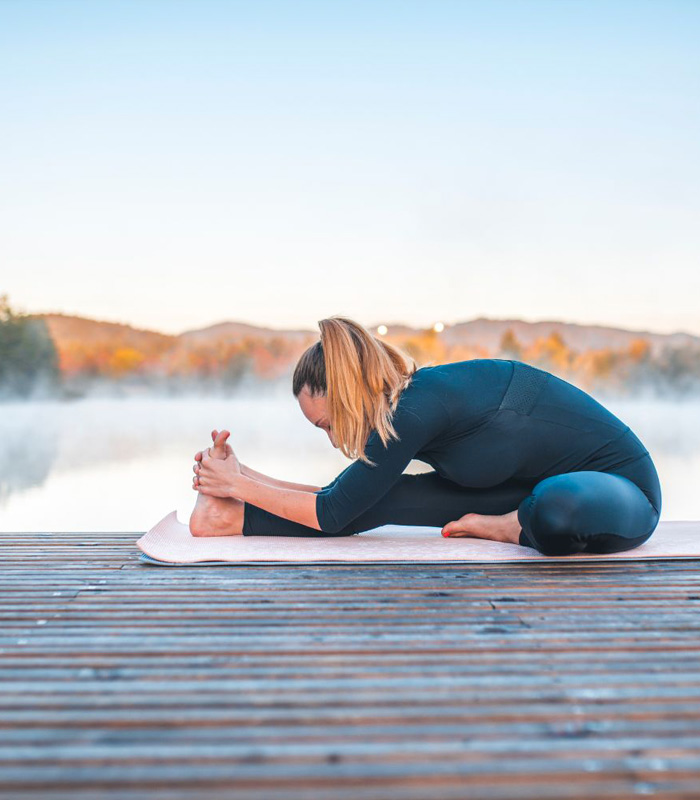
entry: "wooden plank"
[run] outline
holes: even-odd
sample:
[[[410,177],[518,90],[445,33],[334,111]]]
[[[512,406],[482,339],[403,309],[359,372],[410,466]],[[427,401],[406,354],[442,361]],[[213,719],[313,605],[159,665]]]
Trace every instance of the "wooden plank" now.
[[[339,800],[348,798],[547,798],[698,797],[700,773],[700,561],[459,565],[268,566],[159,569],[137,563],[133,534],[0,534],[0,797],[47,799],[216,797]]]

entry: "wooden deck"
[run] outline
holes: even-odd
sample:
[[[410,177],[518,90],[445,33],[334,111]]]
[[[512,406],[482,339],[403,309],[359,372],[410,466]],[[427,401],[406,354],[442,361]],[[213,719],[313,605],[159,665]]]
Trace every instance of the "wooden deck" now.
[[[218,798],[281,800],[388,800],[598,798],[700,798],[700,561],[419,567],[393,566],[157,568],[139,565],[133,543],[137,534],[60,534],[0,534],[0,796],[4,798],[164,800]]]

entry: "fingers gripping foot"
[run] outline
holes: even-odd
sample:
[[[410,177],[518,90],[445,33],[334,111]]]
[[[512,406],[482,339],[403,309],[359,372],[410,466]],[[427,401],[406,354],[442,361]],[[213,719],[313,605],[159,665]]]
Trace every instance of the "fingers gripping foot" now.
[[[219,432],[215,429],[210,433],[213,443],[211,447],[195,454],[194,458],[195,462],[193,469],[195,476],[193,479],[192,489],[198,490],[199,486],[199,472],[201,463],[203,459],[210,458],[224,459],[234,452],[227,440],[230,435],[229,431],[225,429]]]

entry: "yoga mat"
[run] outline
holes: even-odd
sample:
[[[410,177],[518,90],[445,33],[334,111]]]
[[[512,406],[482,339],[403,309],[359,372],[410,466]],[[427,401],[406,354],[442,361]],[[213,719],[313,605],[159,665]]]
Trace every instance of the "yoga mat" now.
[[[135,543],[142,552],[140,559],[144,563],[168,566],[225,564],[229,565],[274,564],[285,563],[298,564],[377,563],[397,564],[513,562],[566,560],[575,561],[659,559],[700,559],[700,522],[662,522],[649,540],[635,549],[607,555],[581,554],[559,557],[544,556],[534,549],[517,545],[470,538],[443,538],[437,527],[401,526],[388,525],[348,537],[326,538],[260,536],[192,537],[188,524],[178,521],[177,511],[172,511]]]

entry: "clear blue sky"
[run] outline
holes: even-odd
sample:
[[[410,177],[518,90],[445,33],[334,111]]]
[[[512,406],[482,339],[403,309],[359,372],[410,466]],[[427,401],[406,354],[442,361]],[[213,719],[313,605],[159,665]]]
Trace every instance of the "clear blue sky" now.
[[[455,321],[480,316],[573,320],[656,330],[700,330],[700,8],[699,0],[350,0],[268,0],[0,0],[0,289],[22,310],[73,313],[175,332],[231,318],[269,325],[314,327],[319,318],[342,312],[367,323]]]

